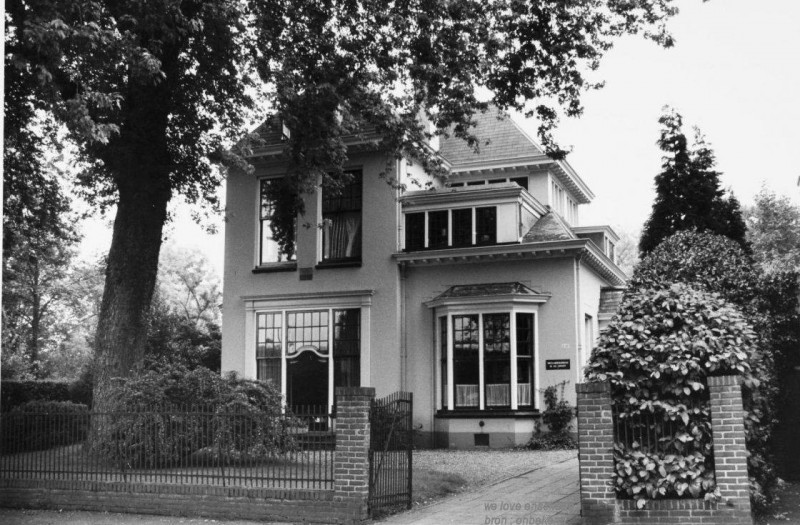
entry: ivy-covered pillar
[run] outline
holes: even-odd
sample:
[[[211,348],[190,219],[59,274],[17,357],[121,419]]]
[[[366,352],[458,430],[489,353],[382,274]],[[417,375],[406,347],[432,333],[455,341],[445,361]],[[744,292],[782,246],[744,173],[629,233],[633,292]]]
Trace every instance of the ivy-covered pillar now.
[[[735,375],[708,377],[707,382],[710,394],[711,417],[716,483],[724,503],[731,507],[741,510],[749,515],[751,511],[747,462],[748,452],[746,447],[744,421],[745,412],[743,408],[740,377]]]
[[[613,426],[611,406],[610,384],[606,382],[576,384],[579,456],[581,514],[584,525],[605,525],[613,520],[616,496],[611,482],[614,468],[613,449]]]

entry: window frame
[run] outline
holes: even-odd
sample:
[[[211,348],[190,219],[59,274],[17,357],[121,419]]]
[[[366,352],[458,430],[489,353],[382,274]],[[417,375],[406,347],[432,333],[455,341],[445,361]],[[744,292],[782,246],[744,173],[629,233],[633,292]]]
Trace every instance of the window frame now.
[[[270,219],[264,216],[263,192],[263,185],[269,181],[278,181],[283,179],[284,175],[268,175],[257,178],[256,218],[257,222],[256,233],[256,238],[255,269],[291,269],[296,268],[297,262],[297,222],[295,219],[294,230],[294,244],[295,248],[291,257],[285,260],[265,261],[263,256],[264,254],[264,232],[265,224],[268,224]],[[271,234],[268,241],[275,242]],[[281,255],[279,251],[279,260]]]
[[[436,394],[436,405],[440,410],[456,412],[479,411],[489,413],[496,411],[539,410],[541,401],[535,391],[540,382],[538,326],[539,315],[537,306],[530,303],[513,303],[486,305],[441,306],[436,308],[435,319],[436,334],[435,341],[436,354],[435,361],[436,365],[435,376],[437,383],[435,390]],[[486,401],[484,369],[485,365],[484,333],[484,315],[509,314],[509,333],[511,349],[509,353],[511,402],[510,406],[487,407]],[[478,359],[479,367],[479,399],[478,406],[460,407],[456,405],[456,390],[454,370],[454,317],[478,315],[479,351]],[[533,344],[532,353],[530,357],[531,369],[530,405],[519,404],[517,337],[517,314],[532,314]],[[443,319],[446,319],[446,334],[442,329]]]
[[[325,190],[320,187],[318,205],[320,222],[322,225],[319,236],[319,248],[318,265],[323,266],[328,265],[335,266],[339,264],[356,263],[361,263],[363,258],[364,248],[363,242],[364,240],[363,232],[364,218],[364,176],[362,168],[347,168],[344,172],[355,176],[352,182],[358,181],[360,189],[359,207],[358,210],[350,210],[350,209],[331,211],[325,212]],[[344,215],[348,213],[354,213],[358,211],[359,217],[358,228],[356,234],[356,240],[359,251],[358,255],[341,257],[325,257],[326,245],[326,233],[329,229],[328,223],[326,223],[326,214]],[[342,195],[341,193],[333,198],[341,199]],[[347,192],[347,186],[341,190]]]
[[[329,411],[333,409],[335,388],[337,351],[336,350],[336,312],[354,310],[359,312],[358,317],[358,384],[363,385],[369,380],[364,378],[364,368],[365,352],[369,351],[368,343],[365,344],[365,339],[368,335],[363,328],[366,316],[368,322],[368,309],[363,306],[347,304],[328,306],[318,306],[314,305],[277,309],[255,309],[253,317],[255,331],[254,338],[255,345],[253,353],[256,363],[254,378],[259,379],[259,362],[258,352],[260,331],[265,329],[261,327],[260,316],[277,316],[280,321],[280,386],[280,390],[284,403],[288,403],[287,380],[288,365],[287,361],[298,356],[302,353],[308,351],[327,359],[328,377],[328,390],[327,403]],[[304,314],[307,313],[327,313],[327,350],[321,351],[310,349],[301,350],[289,355],[289,333],[288,318],[290,314]],[[353,356],[344,356],[348,358],[352,360]]]

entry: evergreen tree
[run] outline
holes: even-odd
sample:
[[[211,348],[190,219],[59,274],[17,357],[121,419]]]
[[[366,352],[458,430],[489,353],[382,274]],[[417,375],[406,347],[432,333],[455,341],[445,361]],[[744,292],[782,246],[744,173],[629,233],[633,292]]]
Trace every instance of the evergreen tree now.
[[[738,200],[732,195],[727,195],[720,187],[719,172],[715,170],[716,158],[699,129],[695,128],[694,142],[690,147],[683,129],[683,118],[673,109],[665,107],[665,114],[658,120],[663,127],[657,144],[665,154],[662,158],[662,172],[655,177],[657,195],[650,216],[645,224],[639,246],[642,255],[649,253],[663,240],[678,231],[695,229],[701,231],[708,231],[726,236],[737,242],[747,251],[748,247],[745,239],[746,227],[742,217]]]

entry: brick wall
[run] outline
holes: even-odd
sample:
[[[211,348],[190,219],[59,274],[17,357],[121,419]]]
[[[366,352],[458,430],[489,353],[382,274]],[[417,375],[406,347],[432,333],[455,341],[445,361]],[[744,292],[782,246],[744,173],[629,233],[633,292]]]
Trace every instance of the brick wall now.
[[[610,389],[609,383],[589,383],[576,385],[578,409],[578,431],[580,470],[581,514],[584,525],[624,524],[631,525],[658,523],[679,523],[683,525],[707,524],[716,525],[752,525],[747,468],[747,453],[744,434],[744,411],[742,407],[740,379],[737,375],[708,378],[715,460],[715,474],[721,497],[720,502],[686,499],[649,501],[644,509],[637,509],[634,500],[616,500],[612,484],[613,466],[613,436]]]
[[[585,525],[602,525],[613,522],[615,495],[613,487],[610,483],[614,468],[613,451],[613,437],[610,388],[609,383],[585,383],[576,385],[578,409],[577,417],[578,424],[580,490],[582,515]]]
[[[336,448],[334,459],[334,489],[330,490],[224,487],[91,481],[0,479],[0,507],[103,511],[184,516],[197,516],[222,519],[244,519],[298,523],[323,523],[350,524],[359,522],[367,517],[369,427],[369,407],[375,394],[373,388],[338,388],[337,393]]]

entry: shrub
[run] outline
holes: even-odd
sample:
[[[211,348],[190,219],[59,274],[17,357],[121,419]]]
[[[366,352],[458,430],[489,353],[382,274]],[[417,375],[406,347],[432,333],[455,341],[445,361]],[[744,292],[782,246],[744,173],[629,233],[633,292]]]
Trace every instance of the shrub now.
[[[718,295],[683,284],[673,284],[667,288],[629,290],[624,297],[617,315],[600,337],[586,370],[589,381],[610,381],[612,385],[612,402],[621,418],[651,417],[655,424],[669,429],[670,439],[659,452],[640,450],[638,441],[616,449],[615,485],[619,495],[638,499],[714,495],[713,463],[706,377],[713,375],[739,374],[752,384],[759,382],[751,374],[749,359],[756,351],[757,336],[741,311]],[[675,472],[676,460],[682,471]]]
[[[4,415],[4,423],[2,427],[2,450],[6,453],[17,453],[38,450],[44,450],[81,442],[86,439],[88,424],[88,406],[65,401],[30,401],[17,406]]]
[[[663,241],[637,265],[627,286],[632,289],[669,287],[673,283],[687,283],[713,293],[717,293],[727,300],[746,310],[752,306],[758,294],[758,273],[748,255],[744,252],[739,244],[726,237],[705,232],[689,231],[680,231]]]
[[[786,319],[786,300],[792,301],[791,285],[761,275],[749,257],[738,244],[725,237],[693,231],[683,231],[675,234],[664,241],[638,265],[629,284],[631,289],[664,289],[675,283],[683,283],[718,295],[740,308],[761,341],[747,356],[752,373],[743,377],[743,400],[746,411],[747,446],[750,453],[748,460],[753,507],[762,512],[771,502],[778,483],[778,478],[771,460],[770,441],[775,422],[776,406],[780,383],[775,378],[774,354],[780,361],[787,335],[798,326],[790,321],[786,324],[778,320]]]
[[[0,389],[2,396],[0,402],[3,411],[8,411],[15,407],[19,406],[32,401],[72,401],[69,389],[71,383],[67,381],[41,380],[3,380]]]
[[[545,410],[542,415],[542,421],[547,427],[547,432],[536,431],[525,447],[533,450],[548,450],[573,449],[577,447],[575,440],[569,432],[575,413],[574,409],[563,397],[563,390],[565,383],[561,383],[561,396],[560,400],[556,386],[547,387],[544,392]]]
[[[206,368],[188,369],[174,365],[161,371],[147,371],[117,386],[113,394],[116,400],[108,417],[108,422],[99,433],[97,444],[107,459],[125,468],[167,466],[193,459],[213,459],[219,462],[236,461],[244,457],[261,458],[282,453],[292,448],[293,444],[288,428],[294,422],[281,413],[282,401],[280,393],[268,384],[240,379],[232,375],[224,378]]]

